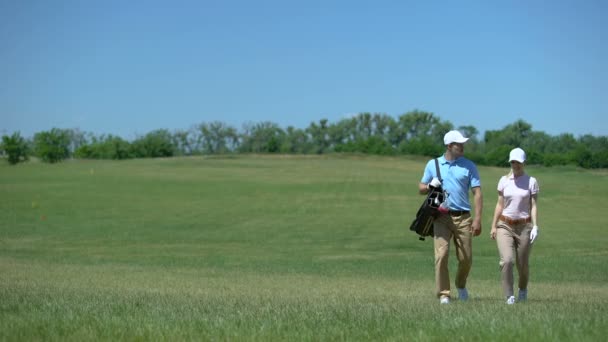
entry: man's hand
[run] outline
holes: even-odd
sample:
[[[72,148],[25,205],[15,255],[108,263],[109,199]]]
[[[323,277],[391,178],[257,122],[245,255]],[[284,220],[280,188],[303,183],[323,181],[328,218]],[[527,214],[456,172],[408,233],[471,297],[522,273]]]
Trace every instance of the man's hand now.
[[[493,240],[497,239],[496,238],[497,233],[497,229],[494,225],[494,227],[492,227],[490,234],[490,238]]]
[[[539,232],[538,231],[538,226],[534,225],[532,229],[530,235],[530,243],[534,243],[534,242],[538,236]]]
[[[441,186],[442,184],[440,180],[436,177],[434,177],[428,185],[429,185],[429,187],[437,188]]]
[[[481,229],[481,224],[480,220],[474,220],[472,224],[472,232],[474,236],[478,236],[481,234],[482,228]]]

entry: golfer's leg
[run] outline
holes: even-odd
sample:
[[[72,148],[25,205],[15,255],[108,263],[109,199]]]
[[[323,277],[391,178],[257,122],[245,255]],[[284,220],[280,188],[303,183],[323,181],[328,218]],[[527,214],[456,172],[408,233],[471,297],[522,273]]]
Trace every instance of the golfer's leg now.
[[[529,258],[532,245],[530,242],[530,238],[531,226],[527,224],[521,231],[519,235],[519,241],[516,252],[517,252],[517,266],[519,277],[518,285],[520,289],[527,289],[529,278]]]
[[[434,221],[434,240],[435,268],[436,290],[437,297],[450,296],[450,286],[448,266],[449,248],[449,244],[452,234],[448,226],[449,217],[446,215],[441,215]]]
[[[498,226],[496,237],[497,245],[500,257],[499,265],[501,273],[501,282],[505,299],[513,295],[513,275],[514,253],[514,240],[510,228],[506,226]]]
[[[455,282],[456,288],[465,288],[466,286],[468,276],[472,266],[472,233],[471,229],[472,225],[472,219],[469,213],[458,217],[454,217],[454,240],[458,262],[458,267]]]

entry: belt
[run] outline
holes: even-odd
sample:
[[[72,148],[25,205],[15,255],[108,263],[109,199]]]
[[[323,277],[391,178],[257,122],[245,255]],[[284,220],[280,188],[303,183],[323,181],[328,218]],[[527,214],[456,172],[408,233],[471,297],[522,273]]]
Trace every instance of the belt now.
[[[449,210],[449,214],[452,216],[461,216],[465,214],[469,214],[469,211],[463,210]]]
[[[519,219],[514,219],[507,217],[503,215],[501,215],[500,214],[499,219],[511,225],[516,225],[526,223],[532,222],[530,217]]]

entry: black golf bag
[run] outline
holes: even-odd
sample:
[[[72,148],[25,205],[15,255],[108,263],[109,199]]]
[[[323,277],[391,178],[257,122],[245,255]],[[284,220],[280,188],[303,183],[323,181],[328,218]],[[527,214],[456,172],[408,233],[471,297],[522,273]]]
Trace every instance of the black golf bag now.
[[[429,192],[419,209],[414,220],[410,226],[410,230],[416,232],[419,236],[419,240],[424,241],[426,236],[433,236],[433,221],[440,213],[439,208],[446,199],[448,195],[443,191],[442,187],[430,187]],[[439,169],[438,161],[436,158],[435,160],[437,176],[441,181],[441,177]]]

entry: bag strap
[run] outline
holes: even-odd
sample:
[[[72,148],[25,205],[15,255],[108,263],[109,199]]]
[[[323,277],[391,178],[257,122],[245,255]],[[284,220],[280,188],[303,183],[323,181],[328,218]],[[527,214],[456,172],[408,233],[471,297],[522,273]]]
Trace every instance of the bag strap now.
[[[437,178],[441,181],[439,182],[443,182],[443,179],[442,181],[439,165],[438,160],[436,157],[434,160],[435,162]]]

